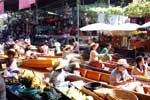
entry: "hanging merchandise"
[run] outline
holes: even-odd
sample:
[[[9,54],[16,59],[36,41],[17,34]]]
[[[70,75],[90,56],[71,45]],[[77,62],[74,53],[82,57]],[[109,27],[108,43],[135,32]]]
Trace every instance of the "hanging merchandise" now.
[[[0,1],[0,14],[4,13],[4,2],[2,1]]]
[[[32,5],[30,4],[35,4],[36,2],[36,0],[29,0],[29,4]]]
[[[36,0],[19,0],[19,10],[23,9],[30,8],[32,4],[36,3]]]

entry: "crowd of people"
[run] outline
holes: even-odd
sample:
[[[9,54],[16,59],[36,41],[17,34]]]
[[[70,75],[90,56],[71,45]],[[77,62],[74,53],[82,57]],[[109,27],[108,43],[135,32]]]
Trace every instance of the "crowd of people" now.
[[[110,78],[110,84],[126,90],[130,90],[132,91],[134,90],[141,93],[144,93],[144,89],[142,85],[142,83],[135,81],[135,77],[138,76],[150,76],[149,73],[150,69],[149,64],[149,57],[147,56],[140,55],[135,58],[135,64],[131,64],[134,65],[134,66],[131,71],[129,75],[129,71],[128,73],[127,69],[129,66],[132,66],[127,63],[127,59],[125,58],[121,58],[116,61],[114,69],[111,71]],[[95,67],[101,69],[105,69],[105,62],[111,63],[114,59],[113,58],[113,54],[110,53],[113,53],[109,51],[111,51],[111,44],[106,44],[106,48],[105,46],[101,51],[98,51],[99,45],[100,47],[99,43],[95,42],[92,42],[90,45],[90,49],[89,64],[90,66]]]
[[[65,82],[65,78],[70,75],[70,70],[71,68],[71,72],[74,67],[70,62],[74,61],[78,61],[80,64],[81,58],[79,52],[80,52],[79,47],[79,43],[74,37],[74,41],[72,45],[68,44],[63,48],[61,48],[61,44],[57,41],[53,44],[55,48],[50,49],[47,41],[44,42],[43,45],[39,46],[32,45],[29,37],[24,40],[18,40],[14,41],[11,37],[6,42],[1,44],[0,47],[1,54],[7,54],[7,58],[3,59],[0,60],[1,65],[5,64],[5,68],[4,69],[2,65],[1,67],[2,71],[2,76],[1,74],[0,80],[2,80],[0,86],[0,97],[3,96],[5,91],[4,86],[3,79],[2,77],[13,77],[17,78],[17,76],[20,72],[20,71],[17,64],[17,59],[18,59],[23,56],[26,60],[31,59],[37,59],[39,55],[41,55],[54,56],[56,52],[56,54],[62,54],[62,58],[57,60],[59,61],[58,62],[49,73],[49,82],[55,84],[53,85],[61,89],[61,86],[68,86],[70,82]],[[135,76],[140,75],[148,75],[150,68],[148,65],[149,62],[146,62],[149,60],[148,56],[137,56],[135,60],[136,65],[135,66],[132,70],[130,74],[128,73],[127,69],[129,66],[126,59],[122,58],[117,60],[116,63],[116,67],[111,71],[110,78],[110,84],[116,86],[118,87],[116,88],[120,88],[128,90],[136,90],[137,92],[144,93],[144,90],[142,86],[142,83],[135,81]],[[89,52],[90,50],[88,64],[91,66],[101,69],[105,68],[104,62],[111,62],[115,59],[113,59],[113,54],[111,51],[112,47],[110,43],[107,43],[105,47],[99,50],[100,44],[95,41],[91,41],[89,44]],[[2,94],[1,91],[4,91]]]

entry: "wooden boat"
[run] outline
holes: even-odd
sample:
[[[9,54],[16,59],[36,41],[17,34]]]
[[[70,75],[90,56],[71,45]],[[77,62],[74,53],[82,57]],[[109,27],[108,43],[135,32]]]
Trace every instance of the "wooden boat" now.
[[[29,68],[38,69],[41,70],[39,69],[43,70],[47,70],[45,69],[50,68],[57,62],[57,58],[46,58],[42,57],[44,58],[40,57],[37,59],[31,59],[24,61],[20,64],[20,67]]]
[[[110,73],[116,66],[116,62],[103,62],[103,63],[105,66],[105,68],[103,69],[92,66],[91,66],[88,64],[81,64],[80,66],[84,68],[87,68],[97,71],[108,73],[110,74]],[[135,66],[129,66],[127,69],[128,73],[131,74],[132,68]]]
[[[62,55],[48,56],[50,55],[38,55],[38,57],[42,57],[49,58],[62,58]]]
[[[102,83],[102,87],[111,88],[116,88],[115,86],[109,85],[110,74],[101,72],[99,72],[87,69],[81,68],[76,68],[76,70],[80,71],[80,75],[82,76],[72,75],[70,75],[66,80],[72,81],[83,80],[85,82],[100,82]],[[138,100],[148,100],[150,99],[150,95],[146,94],[136,93],[138,92],[132,91],[128,91],[134,93],[138,98]],[[88,93],[91,94],[93,94],[91,95],[96,97],[98,96],[94,94],[90,91],[84,88],[83,87],[83,91]]]
[[[19,95],[16,93],[12,91],[7,88],[6,87],[6,92],[7,92],[6,96],[8,100],[30,100],[34,99],[35,100],[35,99],[32,95],[31,97],[29,96],[23,96]],[[61,92],[57,89],[55,87],[56,92],[60,93],[61,95],[61,96],[60,100],[73,100]]]
[[[105,73],[110,74],[112,70],[113,69],[109,70],[102,69],[95,67],[94,67],[87,65],[82,65],[84,64],[80,65],[81,68],[90,69],[94,71],[102,72]],[[143,82],[150,82],[150,78],[147,76],[135,76],[136,80]],[[129,74],[131,73],[132,67],[131,65],[127,70],[128,70]]]
[[[101,83],[106,82],[102,85],[105,87],[110,88],[115,88],[115,86],[109,85],[110,75],[111,74],[101,72],[95,71],[89,69],[81,68],[79,68],[75,69],[80,71],[80,75],[82,76],[75,76],[75,75],[70,77],[71,80],[83,80],[87,82],[103,82]],[[135,95],[136,94],[139,100],[149,100],[150,99],[150,95],[146,94],[136,93],[138,92],[132,91]]]

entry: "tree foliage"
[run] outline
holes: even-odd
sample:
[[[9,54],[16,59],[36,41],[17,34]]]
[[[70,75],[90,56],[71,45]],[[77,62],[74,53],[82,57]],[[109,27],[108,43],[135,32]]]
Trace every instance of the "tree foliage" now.
[[[148,2],[133,3],[130,3],[128,6],[124,7],[119,7],[121,6],[115,7],[105,7],[107,6],[103,7],[99,6],[101,4],[97,4],[97,7],[93,6],[81,5],[80,7],[80,11],[84,12],[89,13],[89,15],[93,16],[93,13],[95,17],[98,13],[104,13],[108,15],[116,14],[117,15],[124,15],[134,17],[139,17],[150,16],[150,2],[146,1]]]
[[[125,6],[124,14],[128,16],[137,17],[139,17],[150,16],[150,2],[141,2],[139,3],[133,3],[129,4],[126,8]]]

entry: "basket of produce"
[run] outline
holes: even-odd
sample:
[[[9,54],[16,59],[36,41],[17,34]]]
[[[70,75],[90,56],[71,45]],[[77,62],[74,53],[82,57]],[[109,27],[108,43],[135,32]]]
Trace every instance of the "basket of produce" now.
[[[113,89],[103,88],[99,88],[101,89],[94,90],[94,94],[95,93],[106,100],[138,100],[138,97],[133,93],[129,91],[118,89]]]
[[[70,100],[79,100],[80,97],[80,100],[93,100],[95,99],[91,96],[85,94],[85,93],[73,86],[72,86],[66,91],[67,92],[63,94],[65,94],[70,98],[72,99]]]
[[[14,77],[4,77],[4,80],[7,85],[19,84],[17,83],[19,83],[18,79],[17,79]]]
[[[21,84],[25,85],[26,88],[36,88],[41,90],[42,92],[43,90],[43,88],[47,85],[43,83],[45,82],[38,76],[37,76],[35,72],[33,71],[29,72],[25,71],[21,74],[23,75],[20,75],[18,79]]]
[[[101,83],[97,82],[89,82],[85,84],[84,87],[92,91],[93,90],[100,88],[102,85]]]

